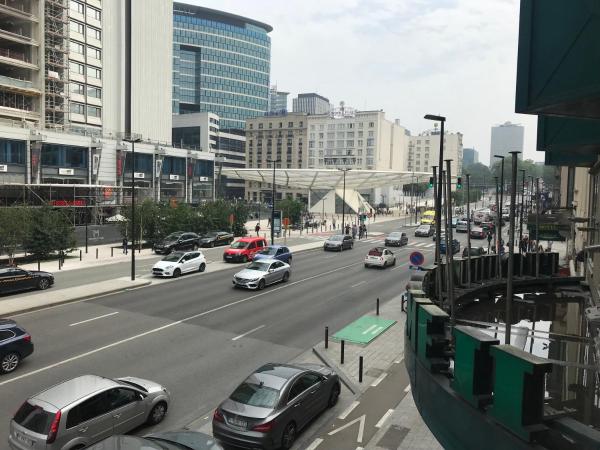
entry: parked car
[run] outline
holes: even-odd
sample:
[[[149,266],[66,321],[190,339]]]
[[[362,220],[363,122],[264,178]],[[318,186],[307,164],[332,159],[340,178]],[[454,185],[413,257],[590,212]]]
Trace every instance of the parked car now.
[[[485,248],[481,247],[470,247],[470,255],[471,257],[476,256],[480,256],[486,254]],[[466,246],[463,250],[462,254],[463,258],[467,257],[469,252],[467,251],[469,250]]]
[[[287,282],[291,275],[291,266],[281,261],[273,259],[263,259],[252,261],[247,267],[233,276],[232,284],[236,287],[242,287],[252,289],[262,290],[265,286],[279,282]]]
[[[452,254],[457,254],[460,250],[460,243],[457,239],[453,239],[451,244]],[[446,254],[446,244],[445,239],[440,242],[440,254]]]
[[[426,224],[428,225],[421,225],[415,229],[414,236],[417,237],[429,237],[433,235],[434,233],[434,227],[431,225]]]
[[[487,233],[483,228],[479,227],[471,227],[470,237],[474,239],[485,239],[487,235]]]
[[[249,448],[261,448],[267,450],[280,449],[291,449],[299,432],[326,408],[332,407],[337,403],[341,388],[338,375],[330,368],[314,364],[266,364],[258,369],[236,388],[232,394],[215,409],[212,421],[213,436],[223,444]]]
[[[494,233],[495,231],[495,225],[493,222],[489,221],[483,221],[485,222],[481,222],[480,226],[487,234],[487,232],[491,232]]]
[[[200,238],[200,245],[203,247],[213,247],[221,245],[227,245],[231,244],[234,240],[234,235],[229,232],[219,231],[215,231],[204,234]]]
[[[267,245],[266,239],[259,237],[245,237],[237,240],[224,252],[223,256],[224,262],[241,262],[245,263],[252,260],[256,254],[264,249]]]
[[[288,247],[280,245],[271,245],[266,247],[259,252],[254,256],[254,260],[269,259],[276,259],[282,261],[286,263],[291,264],[292,260],[292,254]]]
[[[202,252],[198,251],[194,251],[190,252],[174,252],[164,257],[153,266],[152,271],[152,275],[160,277],[174,277],[176,278],[185,273],[194,272],[204,272],[206,268],[206,259]]]
[[[332,250],[341,252],[345,249],[353,249],[354,239],[349,235],[345,235],[339,234],[341,235],[335,235],[328,238],[324,243],[324,251]]]
[[[391,232],[385,239],[385,245],[388,246],[403,246],[408,244],[408,238],[405,232]]]
[[[31,271],[12,266],[0,266],[0,294],[4,294],[9,293],[34,289],[45,290],[54,284],[54,277],[52,273],[41,271]]]
[[[462,219],[458,219],[456,226],[456,232],[468,232],[468,220],[465,218],[460,218]]]
[[[186,232],[175,232],[167,236],[162,240],[154,244],[153,251],[157,254],[168,254],[173,251],[186,250],[197,250],[200,245],[200,238],[196,233]]]
[[[114,434],[123,434],[145,423],[153,425],[162,421],[166,414],[170,400],[170,394],[162,385],[147,380],[133,377],[112,379],[95,375],[83,375],[57,384],[27,399],[17,411],[11,421],[8,441],[10,449],[19,450],[43,449],[48,450],[83,448]]]
[[[117,435],[109,437],[87,448],[87,450],[224,450],[213,437],[201,432],[181,430],[156,433],[142,437],[129,435]]]
[[[367,254],[364,261],[364,265],[366,268],[374,266],[380,267],[384,268],[388,266],[394,266],[396,263],[396,258],[392,252],[384,247],[375,247],[370,250]]]
[[[452,217],[451,222],[451,224],[452,228],[456,228],[458,221],[458,217]]]
[[[0,374],[6,374],[14,371],[22,360],[33,353],[34,348],[30,334],[13,320],[9,319],[0,319]]]

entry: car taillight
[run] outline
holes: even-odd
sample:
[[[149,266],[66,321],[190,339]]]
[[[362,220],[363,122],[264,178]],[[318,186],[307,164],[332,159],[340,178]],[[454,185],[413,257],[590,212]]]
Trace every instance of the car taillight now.
[[[213,416],[213,420],[219,422],[224,422],[224,418],[223,415],[218,408],[216,409],[215,410]]]
[[[27,334],[23,336],[23,340],[26,342],[31,342],[31,335]]]
[[[50,427],[50,429],[47,438],[47,443],[50,444],[54,442],[57,436],[58,429],[61,417],[61,412],[62,411],[58,410],[55,415]]]
[[[262,432],[264,433],[268,432],[273,428],[275,424],[275,420],[272,420],[272,421],[257,425],[256,426],[252,428],[252,431]]]

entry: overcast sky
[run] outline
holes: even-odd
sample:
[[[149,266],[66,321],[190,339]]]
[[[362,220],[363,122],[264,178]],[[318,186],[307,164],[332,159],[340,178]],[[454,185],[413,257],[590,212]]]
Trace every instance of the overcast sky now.
[[[383,109],[389,121],[398,118],[414,135],[430,127],[431,123],[423,119],[424,113],[439,114],[447,117],[447,129],[463,133],[463,147],[475,147],[479,152],[481,162],[488,163],[491,126],[508,121],[525,125],[525,159],[543,160],[543,153],[535,151],[536,133],[536,116],[514,114],[519,8],[519,0],[214,0],[186,0],[188,2],[245,16],[273,25],[271,81],[281,90],[290,92],[289,100],[299,92],[316,92],[330,99],[336,106],[342,101],[357,109]]]

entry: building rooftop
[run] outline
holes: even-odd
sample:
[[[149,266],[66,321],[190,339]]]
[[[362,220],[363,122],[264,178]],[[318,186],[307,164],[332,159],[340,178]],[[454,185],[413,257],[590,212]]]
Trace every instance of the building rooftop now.
[[[173,5],[174,12],[185,14],[189,14],[203,17],[208,19],[231,24],[237,26],[244,28],[245,24],[250,24],[264,29],[267,33],[272,31],[273,27],[265,23],[256,20],[226,12],[199,6],[185,3],[175,2]]]

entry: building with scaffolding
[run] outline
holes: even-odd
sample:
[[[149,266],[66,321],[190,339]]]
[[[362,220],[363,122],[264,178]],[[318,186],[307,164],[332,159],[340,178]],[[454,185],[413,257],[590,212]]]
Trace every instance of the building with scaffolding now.
[[[44,60],[43,64],[44,82],[44,123],[47,128],[58,127],[62,128],[68,121],[68,88],[69,76],[67,55],[69,42],[68,0],[45,0],[44,5]]]

